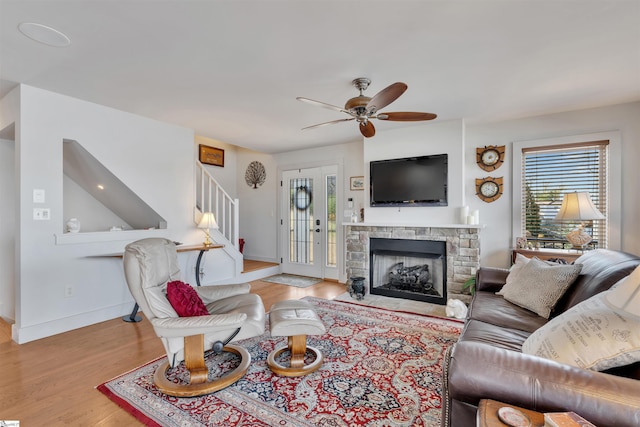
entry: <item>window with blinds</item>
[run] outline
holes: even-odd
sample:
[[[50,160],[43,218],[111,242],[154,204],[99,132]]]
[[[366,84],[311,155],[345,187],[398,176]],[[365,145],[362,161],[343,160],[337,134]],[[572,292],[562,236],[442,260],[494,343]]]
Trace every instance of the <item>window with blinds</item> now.
[[[580,226],[581,221],[554,221],[562,204],[564,194],[571,192],[588,192],[596,208],[606,217],[602,220],[591,220],[582,222],[585,231],[593,237],[593,241],[589,244],[589,248],[607,248],[608,211],[607,188],[607,157],[609,141],[593,141],[581,143],[555,146],[522,148],[522,231],[529,241],[542,248],[571,248],[564,235]]]

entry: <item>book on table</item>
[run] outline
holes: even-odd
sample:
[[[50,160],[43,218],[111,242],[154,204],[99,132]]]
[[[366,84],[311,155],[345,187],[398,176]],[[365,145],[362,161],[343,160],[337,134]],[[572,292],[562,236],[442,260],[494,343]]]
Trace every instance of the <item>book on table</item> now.
[[[545,413],[544,415],[545,427],[596,427],[596,426],[581,416],[574,412],[555,412],[551,413]]]

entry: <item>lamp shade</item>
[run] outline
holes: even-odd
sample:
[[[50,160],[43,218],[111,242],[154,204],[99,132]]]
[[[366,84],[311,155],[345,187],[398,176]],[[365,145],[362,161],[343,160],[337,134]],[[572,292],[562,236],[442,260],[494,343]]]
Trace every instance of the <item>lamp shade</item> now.
[[[561,221],[576,220],[580,221],[589,220],[605,219],[605,217],[595,206],[592,201],[588,192],[575,192],[571,193],[565,193],[561,207],[555,219],[557,221]]]
[[[217,229],[219,228],[216,221],[214,214],[211,212],[205,212],[202,216],[202,217],[197,227],[200,229]]]
[[[613,289],[607,292],[605,299],[608,304],[613,308],[617,310],[621,310],[627,313],[640,317],[640,266],[638,266],[631,274],[618,282]]]

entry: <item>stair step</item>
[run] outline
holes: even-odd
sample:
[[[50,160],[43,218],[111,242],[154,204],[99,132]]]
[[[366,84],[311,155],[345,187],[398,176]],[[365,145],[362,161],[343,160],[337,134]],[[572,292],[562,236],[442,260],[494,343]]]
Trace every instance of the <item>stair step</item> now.
[[[252,260],[245,259],[243,263],[244,267],[241,276],[241,280],[247,282],[257,280],[277,274],[281,272],[280,264],[275,263]]]

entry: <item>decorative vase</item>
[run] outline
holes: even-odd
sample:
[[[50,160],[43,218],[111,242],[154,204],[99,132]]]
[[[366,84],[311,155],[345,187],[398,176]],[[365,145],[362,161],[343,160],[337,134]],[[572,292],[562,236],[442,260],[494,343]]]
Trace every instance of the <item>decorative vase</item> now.
[[[70,233],[78,233],[80,230],[80,225],[81,227],[80,221],[76,218],[71,218],[66,222],[67,230]]]
[[[365,290],[365,277],[351,277],[347,286],[350,296],[358,300],[362,300],[364,298]]]

